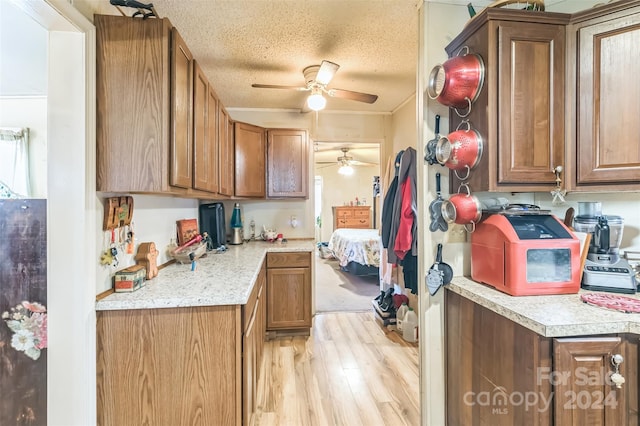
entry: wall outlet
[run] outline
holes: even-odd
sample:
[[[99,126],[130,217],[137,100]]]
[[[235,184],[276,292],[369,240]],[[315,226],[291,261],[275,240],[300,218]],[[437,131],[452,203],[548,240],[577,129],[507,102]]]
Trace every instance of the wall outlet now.
[[[452,243],[465,243],[467,240],[467,232],[463,225],[455,224],[450,224],[449,229],[447,233],[447,242]]]

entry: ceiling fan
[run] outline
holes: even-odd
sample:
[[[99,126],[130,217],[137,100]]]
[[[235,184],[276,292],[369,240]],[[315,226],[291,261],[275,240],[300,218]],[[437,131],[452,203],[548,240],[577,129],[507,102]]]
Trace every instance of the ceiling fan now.
[[[323,93],[333,97],[351,100],[372,104],[377,100],[378,96],[376,95],[335,88],[328,88],[327,86],[332,80],[340,66],[337,64],[329,61],[323,60],[321,65],[314,65],[304,68],[303,73],[306,82],[305,86],[270,85],[268,84],[252,84],[252,87],[257,88],[286,89],[300,91],[310,91],[311,93],[305,105],[314,110],[320,110],[324,108],[326,101],[322,95]]]
[[[316,164],[321,165],[321,168],[333,166],[340,166],[338,167],[343,168],[354,166],[369,166],[378,165],[378,163],[367,162],[363,161],[354,160],[352,156],[348,155],[349,148],[344,147],[339,149],[342,153],[342,156],[337,157],[337,161],[316,161]]]

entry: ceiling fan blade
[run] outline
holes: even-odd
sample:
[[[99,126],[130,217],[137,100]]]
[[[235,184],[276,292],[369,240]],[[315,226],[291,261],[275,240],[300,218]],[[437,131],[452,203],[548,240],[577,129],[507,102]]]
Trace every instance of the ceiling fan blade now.
[[[353,166],[376,166],[380,165],[378,163],[366,162],[355,160],[353,160],[348,163]]]
[[[341,89],[330,89],[326,92],[333,97],[346,99],[368,103],[373,104],[379,97],[376,95],[369,94]]]
[[[257,88],[281,89],[295,90],[298,91],[306,91],[310,90],[306,87],[296,86],[279,85],[259,84],[252,84],[252,87]]]
[[[318,71],[315,79],[318,83],[326,86],[332,80],[336,73],[339,68],[339,65],[329,61],[323,60]]]

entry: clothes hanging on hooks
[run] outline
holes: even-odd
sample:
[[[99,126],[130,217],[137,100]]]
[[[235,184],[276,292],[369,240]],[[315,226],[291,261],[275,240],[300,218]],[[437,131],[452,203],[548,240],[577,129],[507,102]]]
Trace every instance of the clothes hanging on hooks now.
[[[416,162],[417,154],[414,148],[410,147],[396,154],[395,169],[395,175],[385,196],[382,213],[381,237],[383,248],[387,249],[387,254],[388,263],[403,266],[403,275],[406,288],[410,288],[412,293],[417,294],[418,287],[417,282],[417,201],[416,178]]]
[[[394,163],[394,170],[395,168],[394,176],[386,192],[383,203],[381,222],[381,237],[383,248],[389,248],[389,243],[391,231],[391,224],[393,217],[393,204],[398,184],[398,176],[400,164],[404,150],[400,150],[396,155]]]
[[[396,252],[396,242],[399,230],[402,232],[401,238],[404,245],[408,241],[410,242],[412,254],[417,256],[417,237],[416,221],[412,219],[416,214],[417,210],[416,189],[416,162],[417,154],[415,149],[410,147],[405,149],[401,159],[398,174],[398,186],[395,191],[392,209],[392,218],[390,227],[389,250],[388,256],[391,263],[398,263],[399,259]],[[402,214],[403,198],[403,185],[408,185],[407,190],[407,197],[404,197],[404,202],[412,212],[409,215],[403,218]]]

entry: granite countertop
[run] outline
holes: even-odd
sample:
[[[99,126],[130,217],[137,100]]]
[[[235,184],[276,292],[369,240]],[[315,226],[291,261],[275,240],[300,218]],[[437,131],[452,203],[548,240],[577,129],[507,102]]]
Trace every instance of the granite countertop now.
[[[206,257],[198,258],[196,270],[191,272],[191,264],[172,264],[160,270],[158,275],[151,280],[145,282],[145,286],[133,292],[114,293],[96,302],[96,311],[109,310],[143,309],[246,304],[257,278],[262,264],[267,252],[313,252],[315,245],[314,240],[290,240],[285,244],[254,241],[236,246],[230,245],[225,253],[209,252]]]
[[[515,297],[501,292],[489,286],[478,283],[466,277],[456,277],[445,288],[497,313],[545,337],[559,337],[622,333],[629,333],[640,334],[640,313],[626,313],[589,305],[581,301],[580,294],[593,292],[584,290],[577,294],[563,295],[519,296]],[[640,294],[624,296],[640,299]]]

